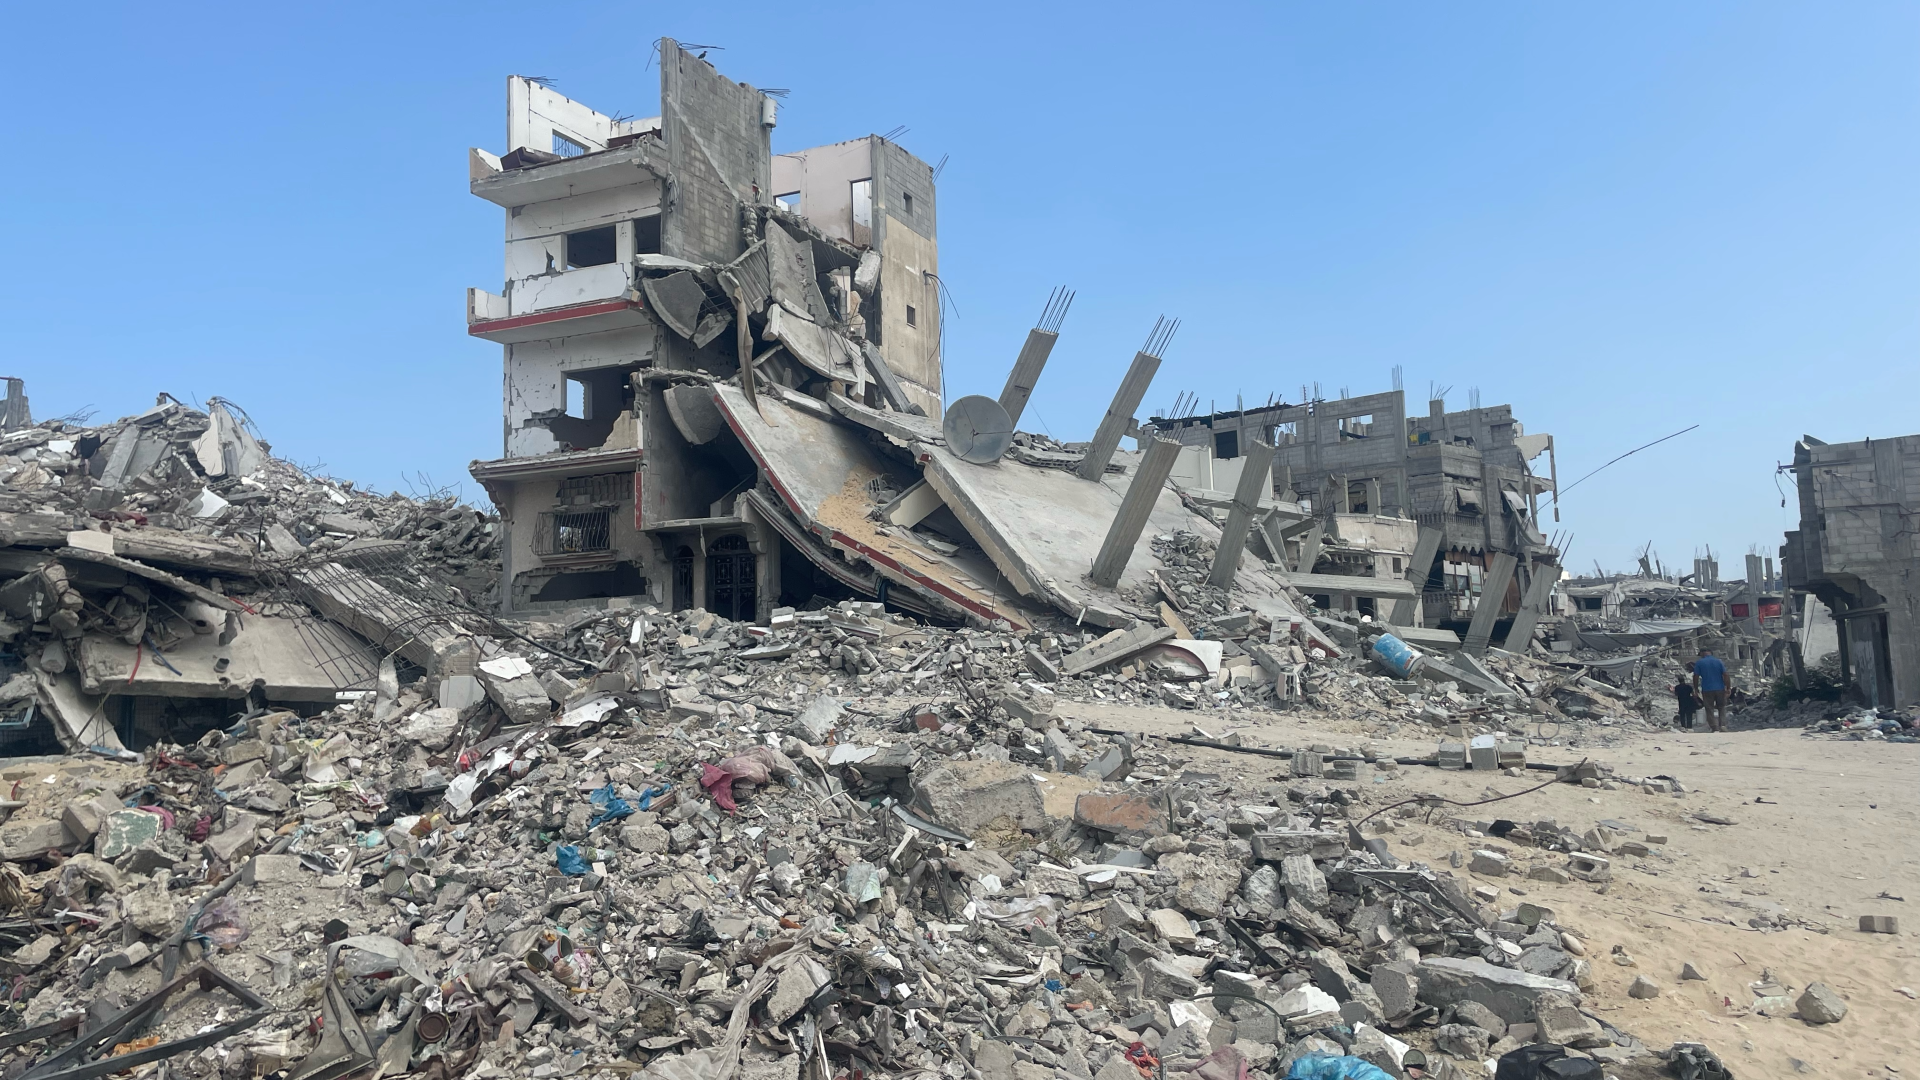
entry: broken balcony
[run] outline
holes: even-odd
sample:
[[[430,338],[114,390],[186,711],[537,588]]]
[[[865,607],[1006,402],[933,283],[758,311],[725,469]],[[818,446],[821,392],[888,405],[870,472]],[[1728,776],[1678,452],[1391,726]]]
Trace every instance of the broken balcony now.
[[[667,171],[667,151],[656,135],[643,135],[623,146],[513,169],[504,168],[500,158],[479,149],[470,150],[470,188],[473,194],[505,208],[511,208],[630,185],[643,178],[663,178]]]
[[[538,275],[510,282],[506,297],[478,289],[468,289],[468,334],[502,344],[641,326],[650,321],[630,264],[613,262]]]

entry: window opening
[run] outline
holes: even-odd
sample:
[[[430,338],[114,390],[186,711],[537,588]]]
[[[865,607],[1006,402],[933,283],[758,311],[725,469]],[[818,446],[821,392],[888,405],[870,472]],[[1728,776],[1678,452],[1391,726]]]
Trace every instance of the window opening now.
[[[610,510],[595,510],[582,512],[553,512],[541,515],[535,538],[536,554],[542,556],[571,555],[611,550]]]
[[[1238,430],[1225,430],[1214,433],[1214,457],[1219,460],[1227,460],[1239,457],[1238,436]]]
[[[661,217],[658,213],[635,219],[633,223],[635,250],[637,254],[658,254],[662,253],[661,242]]]
[[[615,229],[613,225],[566,234],[566,260],[569,268],[578,268],[612,263],[616,261]]]
[[[565,391],[565,414],[576,419],[585,419],[585,385],[580,381],[569,377],[564,379]]]
[[[904,213],[909,216],[913,215],[914,208],[913,197],[911,193],[903,193],[903,205]]]
[[[917,327],[917,309],[912,305],[906,305],[905,310],[905,320],[908,327]]]
[[[775,195],[775,202],[778,207],[791,213],[799,213],[801,206],[801,194],[798,190],[790,193]]]
[[[872,182],[869,178],[852,181],[850,185],[852,239],[857,244],[871,244],[872,210]]]
[[[589,152],[587,146],[554,130],[552,134],[552,153],[564,158],[578,157]]]

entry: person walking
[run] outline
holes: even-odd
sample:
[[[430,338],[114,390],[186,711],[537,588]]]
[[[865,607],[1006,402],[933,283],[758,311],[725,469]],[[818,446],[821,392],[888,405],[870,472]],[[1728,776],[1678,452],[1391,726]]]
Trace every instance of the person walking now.
[[[1682,730],[1692,730],[1695,722],[1695,715],[1700,705],[1700,700],[1694,689],[1693,683],[1694,663],[1689,661],[1685,666],[1685,671],[1673,688],[1677,703],[1677,711],[1676,726]]]
[[[1731,684],[1724,662],[1714,655],[1709,647],[1701,647],[1698,659],[1694,662],[1692,685],[1701,697],[1709,732],[1726,732],[1726,712]]]

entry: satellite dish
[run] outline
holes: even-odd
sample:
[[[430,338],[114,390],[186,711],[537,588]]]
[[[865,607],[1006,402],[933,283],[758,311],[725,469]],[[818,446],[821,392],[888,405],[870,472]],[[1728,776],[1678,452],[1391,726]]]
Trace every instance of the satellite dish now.
[[[948,447],[965,461],[978,464],[986,464],[996,462],[1012,445],[1013,424],[1007,412],[995,399],[973,394],[954,401],[946,410],[942,424],[942,432]]]

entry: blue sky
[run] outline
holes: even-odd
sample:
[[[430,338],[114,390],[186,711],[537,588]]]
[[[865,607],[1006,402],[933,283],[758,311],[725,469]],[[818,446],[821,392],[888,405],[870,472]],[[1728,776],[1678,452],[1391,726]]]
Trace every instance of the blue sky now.
[[[1689,423],[1701,429],[1613,466],[1564,500],[1570,566],[1625,568],[1645,542],[1672,565],[1710,544],[1732,561],[1793,524],[1773,471],[1803,431],[1833,441],[1920,432],[1920,174],[1920,7],[1896,3],[941,5],[805,5],[47,5],[11,12],[14,164],[0,172],[9,242],[0,277],[9,359],[43,418],[91,406],[101,418],[137,412],[158,392],[230,398],[249,410],[282,456],[387,490],[421,474],[482,498],[465,464],[500,454],[499,348],[464,335],[463,289],[501,286],[501,210],[466,193],[466,147],[503,150],[505,75],[539,75],[601,111],[651,116],[657,101],[656,37],[711,44],[721,70],[760,87],[790,87],[774,147],[788,150],[906,125],[901,144],[945,168],[939,194],[949,393],[994,392],[1053,284],[1079,290],[1063,339],[1026,415],[1060,438],[1085,438],[1158,313],[1184,320],[1146,404],[1158,410],[1189,389],[1205,402],[1385,390],[1397,364],[1416,403],[1431,384],[1513,405],[1529,430],[1556,434],[1563,481]]]

